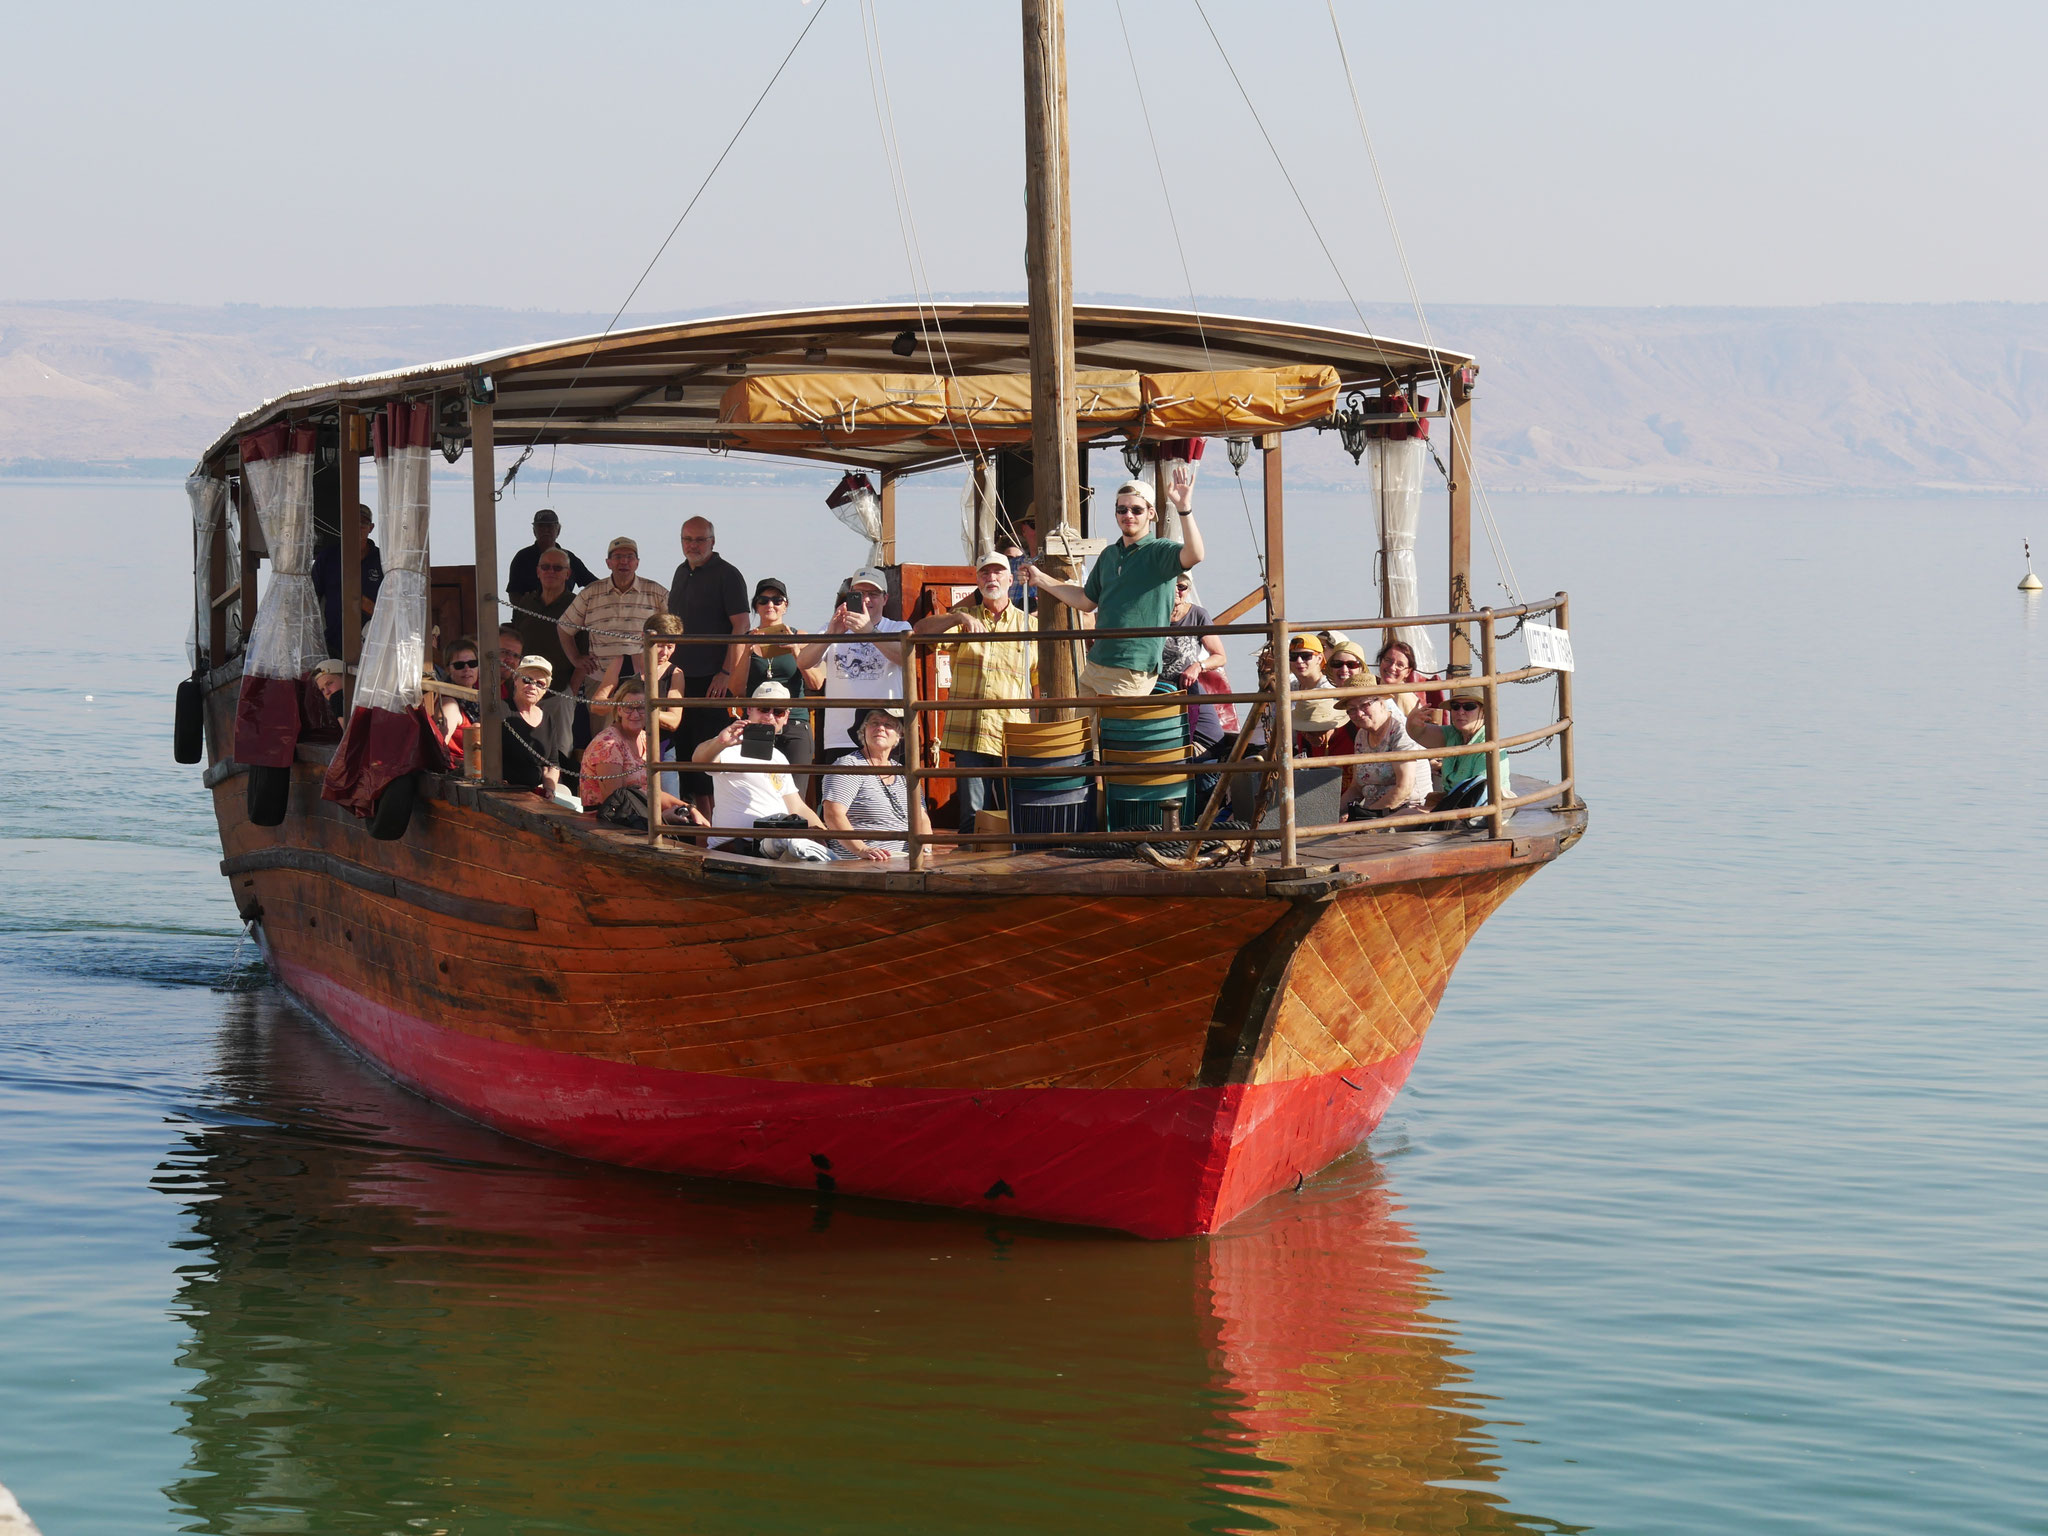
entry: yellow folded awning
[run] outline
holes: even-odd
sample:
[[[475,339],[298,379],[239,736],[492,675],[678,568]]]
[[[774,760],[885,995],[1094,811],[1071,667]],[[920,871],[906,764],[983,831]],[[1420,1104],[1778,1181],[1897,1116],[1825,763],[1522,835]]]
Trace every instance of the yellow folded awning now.
[[[893,443],[916,439],[965,451],[1030,441],[1032,406],[1030,376],[1020,373],[952,376],[868,373],[755,375],[735,382],[721,398],[719,427],[738,446],[769,448],[811,441],[834,445]],[[1083,439],[1125,428],[1157,440],[1284,430],[1308,424],[1332,413],[1340,385],[1337,370],[1323,365],[1162,375],[1093,370],[1076,375],[1077,427]]]
[[[786,446],[809,439],[840,445],[890,443],[916,437],[946,421],[946,380],[937,375],[862,373],[792,373],[755,375],[737,381],[726,390],[720,402],[719,426],[739,428],[731,435],[739,445],[757,447]]]
[[[1305,426],[1332,413],[1341,381],[1336,369],[1323,364],[1282,368],[1175,374],[1145,374],[1142,379],[1146,436],[1161,438],[1239,435]]]

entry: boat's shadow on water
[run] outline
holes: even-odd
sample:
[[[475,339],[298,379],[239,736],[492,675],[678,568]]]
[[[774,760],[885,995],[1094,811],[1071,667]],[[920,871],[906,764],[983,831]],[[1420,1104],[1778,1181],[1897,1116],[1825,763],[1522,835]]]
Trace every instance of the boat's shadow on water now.
[[[167,1491],[185,1528],[207,1531],[473,1531],[1282,1529],[1559,1530],[1508,1510],[1498,1490],[1485,1402],[1472,1394],[1428,1267],[1372,1160],[1356,1157],[1298,1195],[1278,1196],[1215,1239],[1162,1243],[932,1211],[646,1176],[555,1157],[455,1119],[381,1080],[270,991],[227,996],[213,1088],[157,1182],[190,1206],[190,1254],[177,1301],[186,1325],[188,1472]]]

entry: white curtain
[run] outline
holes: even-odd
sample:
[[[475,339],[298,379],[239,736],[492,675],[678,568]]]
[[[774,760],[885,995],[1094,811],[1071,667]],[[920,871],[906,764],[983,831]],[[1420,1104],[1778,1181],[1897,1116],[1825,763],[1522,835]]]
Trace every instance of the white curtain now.
[[[833,510],[837,518],[846,526],[869,541],[869,552],[862,564],[878,568],[882,565],[885,552],[881,541],[882,529],[881,505],[879,496],[871,490],[864,488],[856,491]]]
[[[1419,437],[1396,440],[1373,438],[1367,447],[1373,500],[1377,513],[1381,559],[1386,574],[1389,602],[1386,617],[1410,616],[1421,612],[1415,546],[1420,520],[1426,444]],[[1434,672],[1438,666],[1434,638],[1427,629],[1404,626],[1391,633],[1414,649],[1418,671]]]
[[[308,674],[325,655],[324,621],[310,572],[314,545],[313,488],[315,433],[308,427],[284,433],[281,452],[252,459],[244,453],[244,491],[262,530],[273,570],[246,651],[244,675],[295,680]]]
[[[355,707],[404,712],[422,703],[429,618],[429,494],[432,414],[429,406],[392,406],[377,422],[378,519],[384,575],[363,640]]]
[[[186,487],[192,515],[194,562],[194,607],[192,631],[188,639],[188,664],[196,666],[199,646],[209,630],[212,596],[210,551],[213,532],[221,517],[226,498],[226,481],[202,474],[196,474],[187,478]],[[209,665],[218,665],[221,658],[209,658]]]

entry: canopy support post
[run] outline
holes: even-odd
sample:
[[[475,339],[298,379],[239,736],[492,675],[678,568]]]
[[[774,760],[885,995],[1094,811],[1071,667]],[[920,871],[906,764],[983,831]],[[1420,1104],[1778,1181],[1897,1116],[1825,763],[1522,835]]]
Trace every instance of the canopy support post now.
[[[907,636],[903,642],[904,759],[907,818],[905,845],[906,867],[913,874],[925,868],[926,848],[916,828],[918,810],[924,805],[925,783],[923,775],[925,716],[917,707],[920,700],[919,649]]]
[[[362,644],[361,583],[361,559],[348,556],[358,527],[361,498],[360,456],[356,441],[356,426],[362,418],[352,406],[343,405],[338,408],[338,522],[342,557],[340,563],[340,621],[341,660],[346,664],[343,676],[344,699],[352,709],[356,693],[356,669],[360,661]]]
[[[1472,493],[1471,398],[1473,370],[1467,368],[1452,377],[1450,402],[1451,452],[1449,475],[1449,571],[1448,612],[1455,613],[1471,612],[1471,497]],[[1447,675],[1470,676],[1472,652],[1469,626],[1456,622],[1449,627]]]
[[[1275,701],[1273,718],[1269,721],[1269,756],[1277,766],[1282,868],[1293,868],[1297,863],[1297,819],[1292,742],[1291,676],[1285,606],[1284,508],[1282,434],[1274,431],[1263,439],[1264,542],[1266,546],[1268,619],[1271,625]]]
[[[239,578],[239,603],[245,647],[254,629],[257,610],[257,577],[262,556],[253,548],[247,523],[243,527],[240,553],[241,567]]]
[[[210,543],[205,557],[208,562],[208,595],[210,611],[206,640],[209,668],[218,669],[227,661],[228,618],[226,605],[219,600],[226,589],[227,551],[227,511],[224,506],[220,515],[214,519]],[[239,517],[243,516],[245,478],[237,475],[229,484],[229,499]]]
[[[482,781],[489,783],[502,783],[502,739],[498,636],[499,614],[496,590],[497,561],[494,435],[494,406],[472,402],[470,410],[475,562],[473,572],[478,631],[478,725]]]
[[[880,505],[880,542],[883,566],[888,567],[898,564],[896,506],[896,475],[890,471],[882,471],[880,475],[879,501]]]

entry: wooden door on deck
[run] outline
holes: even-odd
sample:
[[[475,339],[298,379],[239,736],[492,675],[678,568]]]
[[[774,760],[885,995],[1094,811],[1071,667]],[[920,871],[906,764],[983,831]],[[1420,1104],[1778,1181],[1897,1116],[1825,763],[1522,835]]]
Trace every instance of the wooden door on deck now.
[[[897,593],[901,616],[911,622],[948,609],[974,594],[976,573],[966,565],[926,565],[905,563],[899,566],[900,580]],[[920,698],[935,700],[950,696],[951,656],[946,650],[930,649],[923,652],[919,663],[918,692]],[[923,759],[926,767],[947,766],[953,761],[950,753],[941,752],[936,744],[943,731],[944,716],[928,715]],[[955,783],[951,778],[926,780],[927,807],[938,824],[941,810],[950,804],[955,792]]]
[[[430,573],[430,604],[435,632],[430,638],[429,665],[438,665],[449,644],[463,636],[473,637],[480,645],[495,646],[495,637],[476,636],[475,630],[477,619],[474,579],[475,566],[471,565],[434,565]]]

